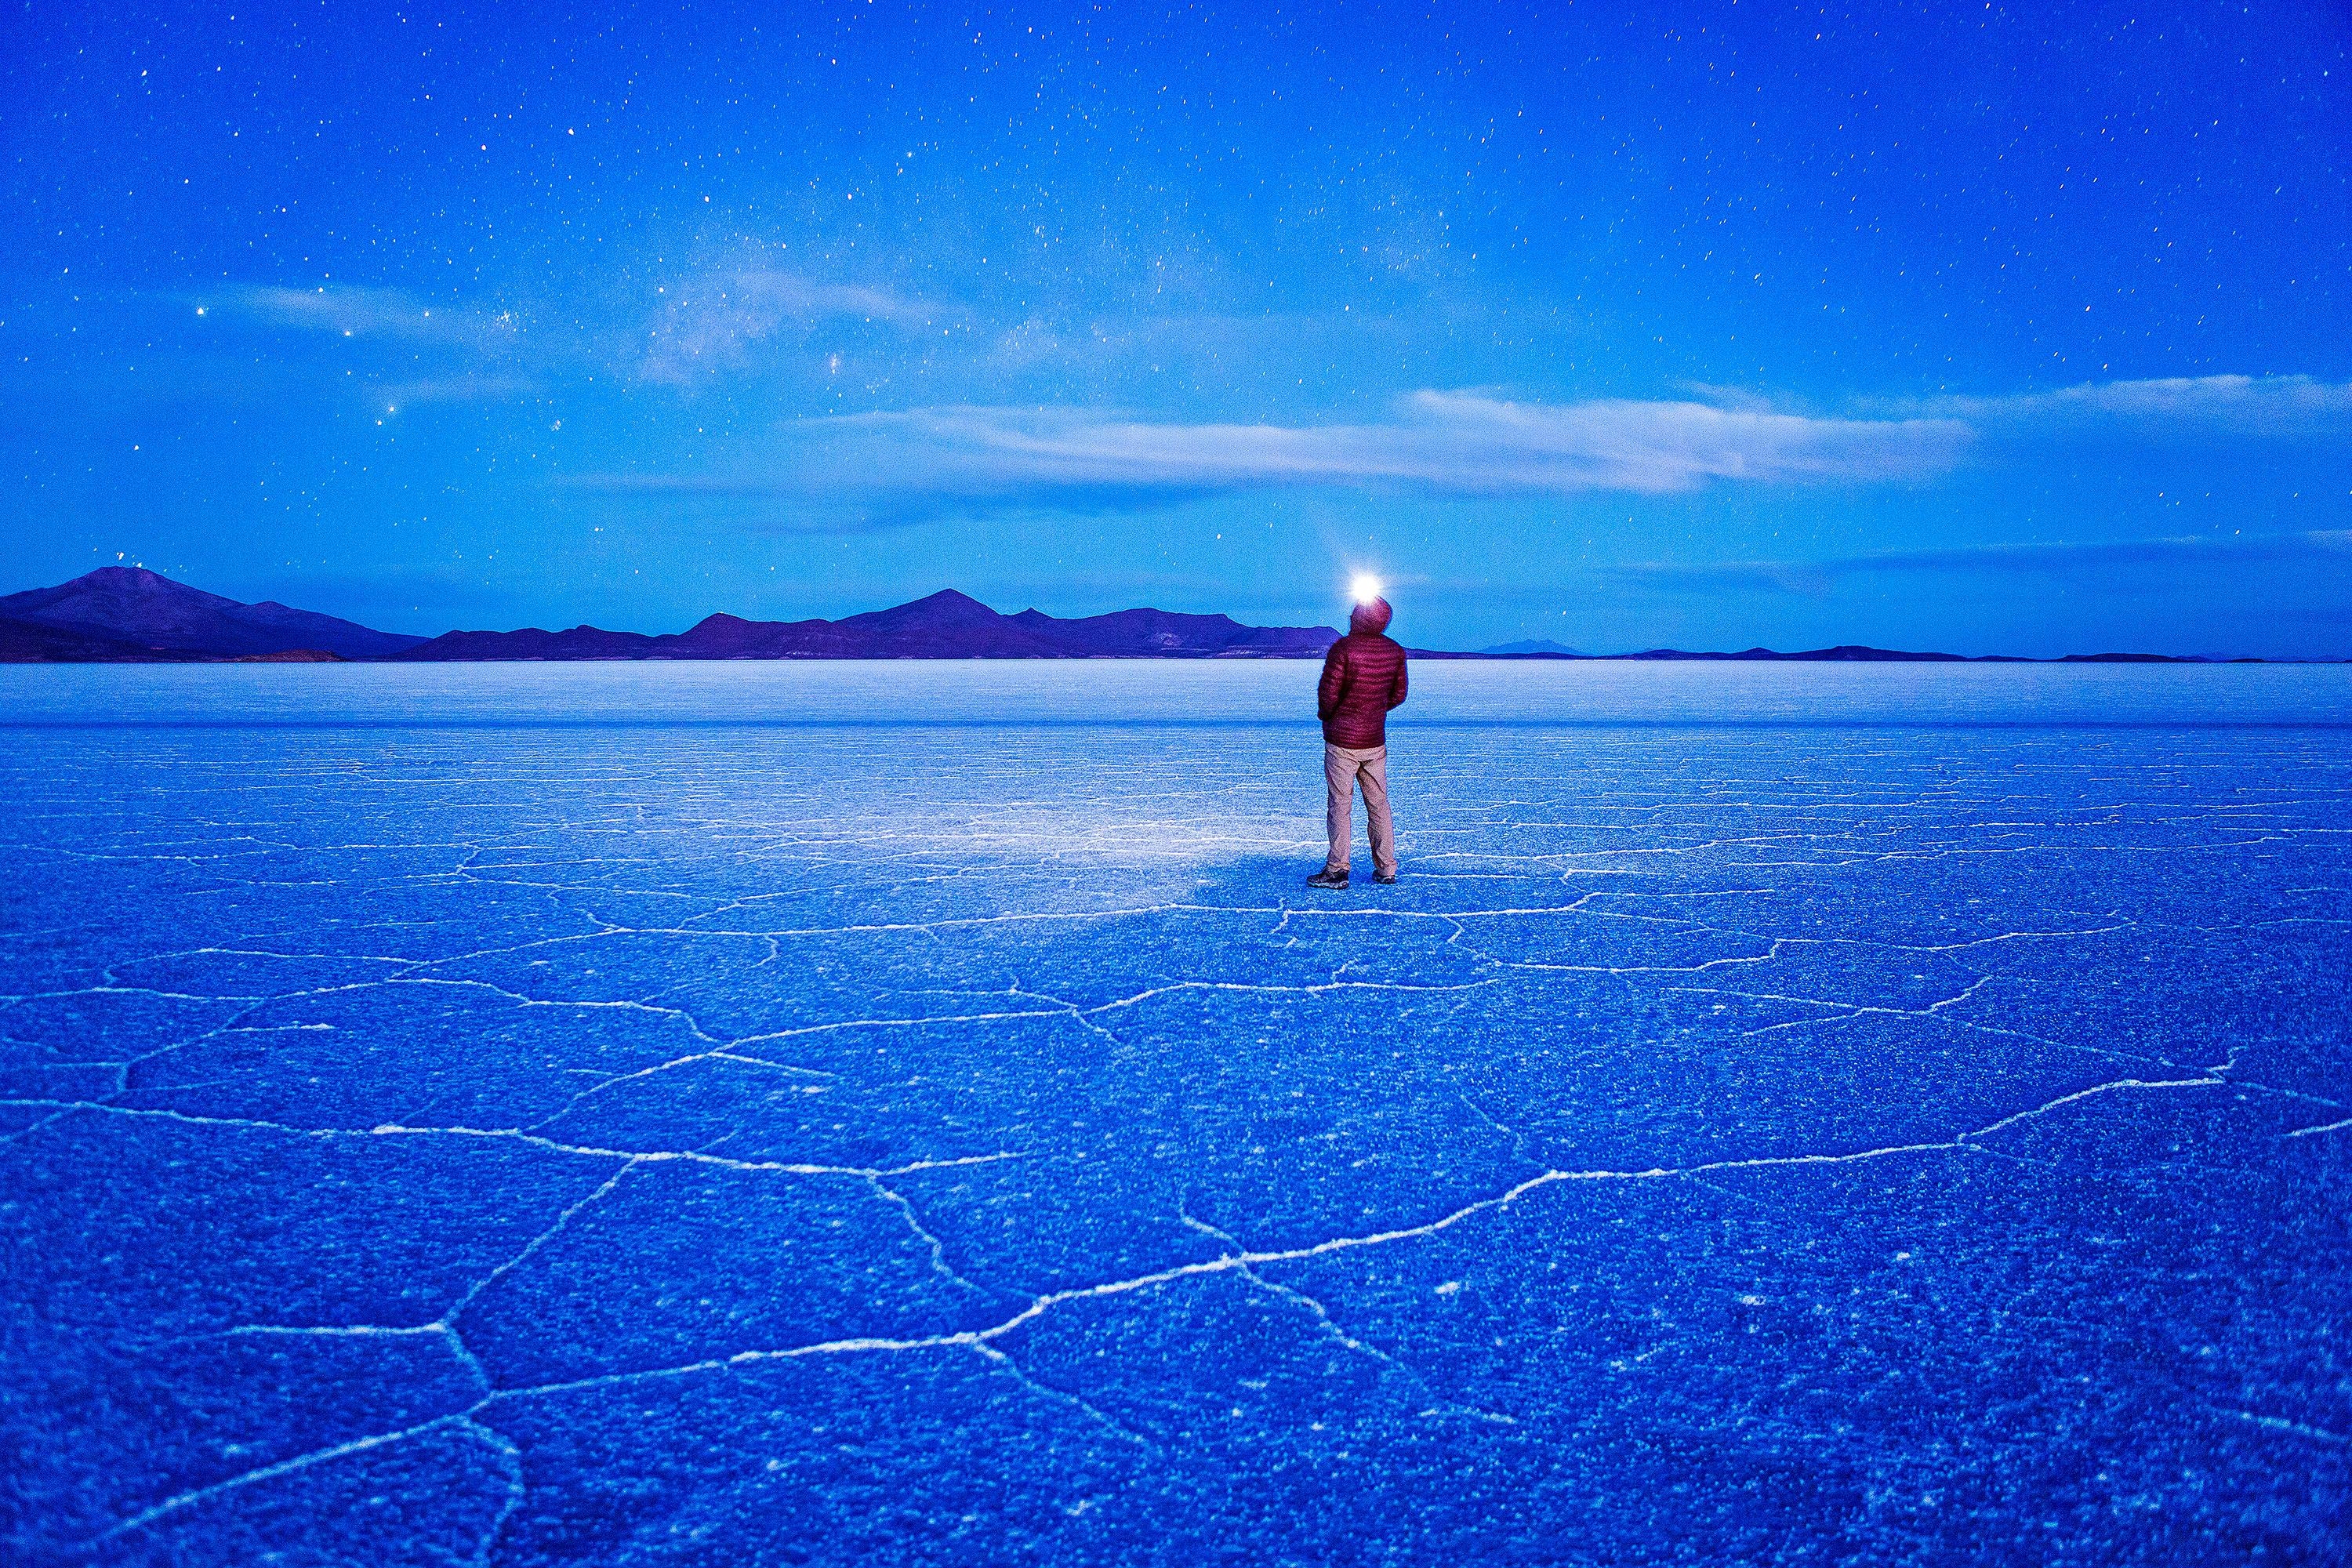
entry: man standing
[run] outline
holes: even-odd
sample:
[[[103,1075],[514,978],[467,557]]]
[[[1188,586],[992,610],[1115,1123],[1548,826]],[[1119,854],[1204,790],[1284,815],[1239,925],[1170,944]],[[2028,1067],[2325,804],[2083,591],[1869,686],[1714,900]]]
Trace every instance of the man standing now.
[[[1316,888],[1342,889],[1349,886],[1353,794],[1360,785],[1364,797],[1376,883],[1393,884],[1397,875],[1392,826],[1385,778],[1385,714],[1406,700],[1407,689],[1406,654],[1401,646],[1383,635],[1392,617],[1391,608],[1376,590],[1360,592],[1348,635],[1336,641],[1327,653],[1318,689],[1318,711],[1324,731],[1329,851],[1325,869],[1307,880]]]

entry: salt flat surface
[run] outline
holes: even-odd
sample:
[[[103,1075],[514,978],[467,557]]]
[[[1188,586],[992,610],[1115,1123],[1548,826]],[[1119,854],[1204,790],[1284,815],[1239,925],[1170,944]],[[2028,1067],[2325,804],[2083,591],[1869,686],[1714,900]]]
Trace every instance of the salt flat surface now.
[[[1319,896],[1319,743],[1296,716],[1312,666],[760,666],[0,671],[0,1556],[29,1563],[1639,1563],[2340,1561],[2352,1489],[2352,740],[2341,670],[1423,666],[1392,747],[1404,880]]]
[[[0,666],[0,726],[717,726],[1132,725],[1295,725],[1311,661],[1039,661],[489,663],[413,666]],[[2184,727],[2352,725],[2352,665],[2189,666],[1460,662],[1415,661],[1409,726],[1997,727],[2064,725]]]

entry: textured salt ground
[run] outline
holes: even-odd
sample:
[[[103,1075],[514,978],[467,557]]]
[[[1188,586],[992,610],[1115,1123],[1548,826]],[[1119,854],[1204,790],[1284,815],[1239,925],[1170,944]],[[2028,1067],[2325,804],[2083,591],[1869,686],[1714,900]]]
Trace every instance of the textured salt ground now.
[[[2339,731],[1451,730],[1398,740],[1406,880],[1327,898],[1299,886],[1318,853],[1312,733],[1191,728],[16,731],[0,763],[0,1538],[26,1563],[1736,1562],[2336,1560],[2352,1521],[2351,737]]]

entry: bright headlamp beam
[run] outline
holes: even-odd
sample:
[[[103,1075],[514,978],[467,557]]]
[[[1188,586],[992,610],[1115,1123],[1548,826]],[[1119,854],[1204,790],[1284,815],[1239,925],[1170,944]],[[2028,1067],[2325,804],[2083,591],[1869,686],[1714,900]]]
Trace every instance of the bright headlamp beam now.
[[[1352,580],[1351,590],[1354,600],[1359,603],[1369,603],[1381,596],[1382,585],[1378,579],[1368,574],[1359,574]]]

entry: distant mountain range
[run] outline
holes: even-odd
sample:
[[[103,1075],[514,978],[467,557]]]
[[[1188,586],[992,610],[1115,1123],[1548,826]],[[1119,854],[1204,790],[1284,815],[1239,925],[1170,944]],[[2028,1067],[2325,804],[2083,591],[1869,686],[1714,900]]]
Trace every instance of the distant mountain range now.
[[[1066,620],[1032,609],[1007,616],[956,591],[834,621],[758,622],[716,613],[683,633],[653,636],[580,626],[567,630],[454,631],[432,638],[385,632],[272,603],[245,605],[181,584],[140,567],[101,568],[65,584],[0,597],[0,661],[28,662],[282,660],[304,655],[346,660],[446,661],[849,658],[1318,658],[1339,634],[1328,627],[1251,627],[1221,615],[1185,615],[1144,608]]]
[[[1008,616],[951,589],[905,605],[832,621],[757,622],[715,613],[684,633],[651,636],[581,626],[565,631],[452,632],[387,656],[405,660],[1147,658],[1318,658],[1339,635],[1329,628],[1251,628],[1221,615],[1189,615],[1139,608],[1085,618],[1059,619],[1031,608]]]
[[[62,584],[0,597],[0,662],[435,661],[1150,658],[1318,658],[1340,634],[1328,627],[1251,627],[1224,616],[1137,609],[1064,620],[1031,608],[1008,616],[951,589],[891,608],[827,621],[758,622],[716,613],[681,634],[648,635],[580,626],[567,630],[452,631],[432,638],[386,632],[271,602],[247,605],[186,586],[140,567],[105,567]],[[1963,661],[1963,656],[1844,646],[1785,654],[1759,647],[1727,654],[1663,649],[1608,656],[1583,655],[1552,641],[1508,643],[1473,653],[1412,649],[1416,657],[1443,659],[1612,659],[1842,662]],[[2070,655],[2064,662],[2208,662],[2158,655]],[[1975,662],[2035,662],[1990,655]]]

